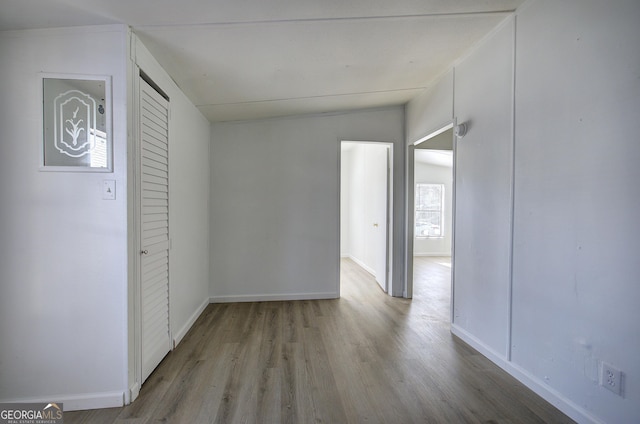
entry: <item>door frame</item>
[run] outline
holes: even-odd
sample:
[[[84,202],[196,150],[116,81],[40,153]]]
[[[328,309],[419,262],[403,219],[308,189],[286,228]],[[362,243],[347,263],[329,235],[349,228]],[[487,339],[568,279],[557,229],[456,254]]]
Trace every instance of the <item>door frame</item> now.
[[[169,151],[167,150],[167,209],[168,213],[167,220],[167,238],[162,249],[167,251],[167,276],[166,281],[167,303],[167,338],[168,348],[167,352],[163,354],[163,357],[175,347],[171,323],[171,290],[170,279],[171,267],[169,266],[171,245],[170,230],[170,222],[171,218],[169,188],[171,174],[169,168],[170,164],[169,155]],[[137,218],[140,224],[138,233],[141,249],[144,248],[144,252],[140,251],[139,255],[141,268],[143,262],[142,257],[147,254],[147,248],[142,241],[144,233],[144,223],[142,206],[145,190],[142,185],[144,168],[142,164],[144,154],[142,152],[145,146],[143,145],[142,126],[137,129],[140,143],[138,147],[138,177],[136,183],[139,190],[136,198],[136,202],[140,202],[141,207]],[[157,96],[161,98],[166,102],[167,117],[167,148],[169,147],[169,125],[171,105],[169,97],[150,77],[141,70],[138,78],[140,99],[142,99],[142,89],[153,94],[146,94],[146,96]],[[161,361],[161,359],[156,363],[148,374],[144,369],[145,361],[149,359],[148,353],[145,353],[145,346],[142,345],[140,361],[141,363],[141,377],[140,381],[142,385]],[[146,300],[143,296],[142,290],[143,278],[142,268],[139,275],[140,297],[139,305],[141,315],[144,309],[143,305]],[[140,322],[140,332],[141,342],[145,334],[143,330],[147,326],[143,324],[147,316],[143,316]],[[154,243],[153,246],[155,246],[160,243]],[[147,247],[151,249],[152,246]]]
[[[438,128],[424,136],[408,144],[407,153],[407,185],[406,189],[407,201],[406,217],[407,227],[407,235],[405,249],[406,255],[405,262],[406,270],[405,277],[404,298],[413,298],[414,251],[415,209],[415,146],[428,141],[440,134],[457,126],[457,118],[454,119],[439,126]],[[454,304],[455,261],[456,191],[456,162],[457,138],[454,131],[452,143],[453,160],[452,173],[452,225],[451,256],[451,322],[453,322]]]
[[[392,295],[391,290],[393,286],[393,225],[394,219],[393,212],[394,208],[393,197],[393,181],[394,143],[386,141],[358,140],[347,139],[339,139],[338,142],[338,270],[340,270],[340,257],[341,251],[340,247],[341,241],[341,205],[342,157],[342,143],[367,144],[388,147],[387,168],[387,201],[386,238],[386,282],[384,290],[387,294]],[[337,291],[339,297],[340,294],[340,272],[338,272]]]
[[[140,127],[141,123],[139,110],[140,106],[140,85],[139,81],[140,67],[134,64],[129,77],[131,84],[130,102],[131,106],[129,115],[131,123],[129,128],[130,140],[128,152],[129,162],[129,184],[131,188],[128,202],[132,205],[129,223],[131,231],[129,235],[130,243],[129,259],[131,263],[129,279],[131,281],[129,289],[128,315],[130,319],[128,340],[129,346],[129,362],[128,373],[130,397],[129,401],[133,402],[138,396],[141,388],[142,374],[141,335],[141,261],[140,252],[142,248],[141,237],[141,230],[140,167]]]
[[[142,312],[141,308],[142,294],[141,280],[142,222],[142,215],[141,152],[140,79],[145,80],[165,97],[164,91],[148,76],[140,66],[134,63],[131,68],[129,101],[131,106],[129,115],[130,119],[129,133],[130,139],[128,150],[128,161],[129,189],[128,202],[132,205],[131,214],[128,219],[131,231],[128,237],[130,251],[128,256],[131,263],[129,270],[129,279],[131,283],[129,287],[128,316],[130,321],[128,325],[128,348],[129,356],[128,377],[129,397],[125,396],[125,404],[132,402],[138,397],[142,384]],[[169,319],[169,330],[171,341],[171,350],[174,346],[173,333],[171,319]],[[169,273],[169,318],[171,317],[171,286]],[[170,119],[171,104],[169,101],[169,121]],[[171,250],[171,238],[169,238],[169,251]],[[171,207],[169,202],[169,217]]]

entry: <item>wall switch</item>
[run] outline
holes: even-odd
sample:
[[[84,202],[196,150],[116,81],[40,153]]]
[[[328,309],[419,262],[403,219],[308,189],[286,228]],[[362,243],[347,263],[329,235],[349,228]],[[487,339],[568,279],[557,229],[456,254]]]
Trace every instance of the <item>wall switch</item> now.
[[[116,181],[114,180],[103,180],[103,187],[102,194],[104,195],[101,197],[105,200],[114,200],[116,197]]]
[[[600,385],[606,388],[619,396],[623,396],[623,374],[621,371],[606,363],[602,362],[601,372],[600,379]]]

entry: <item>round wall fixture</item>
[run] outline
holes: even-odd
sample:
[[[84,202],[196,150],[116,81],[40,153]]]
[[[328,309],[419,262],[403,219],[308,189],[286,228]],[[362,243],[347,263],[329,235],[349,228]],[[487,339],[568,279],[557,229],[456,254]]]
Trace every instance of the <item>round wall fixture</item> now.
[[[462,124],[458,124],[455,128],[454,133],[456,136],[456,137],[461,138],[465,136],[467,132],[467,125],[464,123],[460,123]]]

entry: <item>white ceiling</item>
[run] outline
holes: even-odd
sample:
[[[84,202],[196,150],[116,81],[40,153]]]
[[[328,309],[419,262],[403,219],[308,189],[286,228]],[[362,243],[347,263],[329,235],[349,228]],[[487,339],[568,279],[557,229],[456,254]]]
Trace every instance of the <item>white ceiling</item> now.
[[[459,57],[514,10],[524,0],[234,0],[0,0],[0,30],[9,30],[120,23],[129,25],[186,94],[211,122],[272,117],[304,113],[318,113],[404,104],[435,80]]]
[[[414,157],[416,162],[432,165],[447,167],[453,167],[453,152],[450,150],[428,150],[426,149],[422,150],[416,149],[414,152]]]

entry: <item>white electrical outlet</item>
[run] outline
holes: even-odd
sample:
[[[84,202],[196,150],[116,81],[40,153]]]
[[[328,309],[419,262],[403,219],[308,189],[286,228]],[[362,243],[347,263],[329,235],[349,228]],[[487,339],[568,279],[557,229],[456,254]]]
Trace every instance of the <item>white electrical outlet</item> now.
[[[606,363],[602,362],[601,372],[600,379],[600,385],[606,388],[619,396],[623,396],[623,374],[621,371]]]

